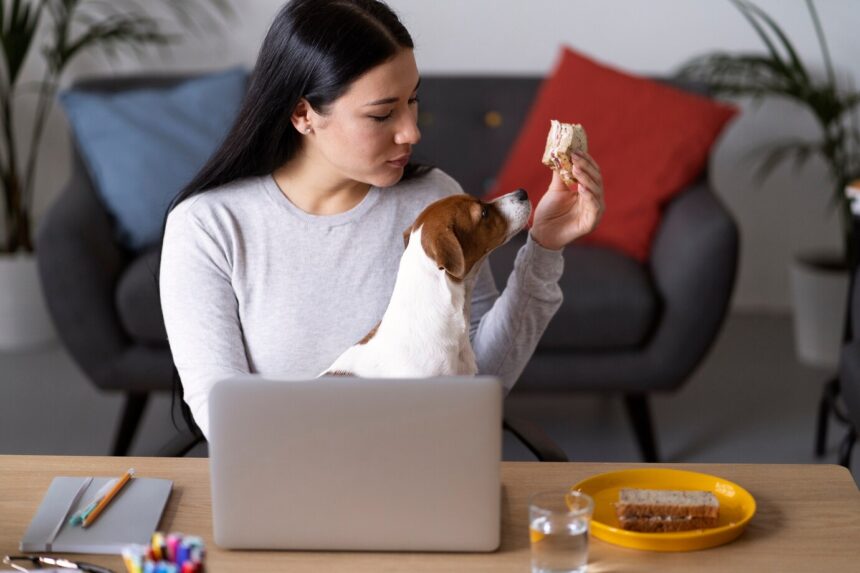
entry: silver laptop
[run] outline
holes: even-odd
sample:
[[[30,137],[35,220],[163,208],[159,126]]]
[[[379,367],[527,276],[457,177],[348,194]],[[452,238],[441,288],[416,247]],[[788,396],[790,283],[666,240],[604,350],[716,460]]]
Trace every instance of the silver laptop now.
[[[221,548],[247,549],[427,551],[494,551],[500,542],[502,388],[495,377],[445,377],[425,379],[376,379],[339,377],[294,381],[245,376],[216,383],[210,398],[210,461],[214,539]]]

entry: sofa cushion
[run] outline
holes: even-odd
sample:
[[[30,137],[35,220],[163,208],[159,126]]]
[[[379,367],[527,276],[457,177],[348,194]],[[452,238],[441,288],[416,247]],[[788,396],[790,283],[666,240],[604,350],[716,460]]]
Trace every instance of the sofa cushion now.
[[[540,199],[551,181],[551,171],[540,163],[551,119],[582,124],[588,134],[589,152],[601,166],[605,188],[606,212],[598,227],[581,241],[614,247],[640,261],[647,260],[662,208],[671,198],[700,176],[707,164],[711,147],[728,121],[736,114],[737,109],[650,79],[633,76],[598,63],[565,47],[555,70],[542,85],[530,112],[489,196],[498,196],[520,187],[527,189],[534,206]]]
[[[159,241],[167,207],[178,191],[193,178],[226,134],[236,114],[246,88],[247,72],[240,68],[193,78],[171,87],[124,90],[116,93],[72,89],[61,94],[61,100],[72,128],[77,147],[98,193],[114,219],[119,242],[131,250],[138,250]]]
[[[608,350],[623,348],[634,348],[646,342],[656,325],[660,307],[660,302],[646,268],[636,261],[613,250],[594,246],[572,245],[564,250],[565,270],[560,281],[565,300],[548,326],[538,346],[538,351],[563,351]],[[492,253],[489,260],[499,290],[505,286],[517,253],[525,241],[525,233],[522,233]]]
[[[118,283],[115,296],[115,302],[121,322],[125,330],[136,342],[150,344],[166,344],[167,336],[163,321],[157,285],[159,248],[152,248],[134,259],[125,270]]]

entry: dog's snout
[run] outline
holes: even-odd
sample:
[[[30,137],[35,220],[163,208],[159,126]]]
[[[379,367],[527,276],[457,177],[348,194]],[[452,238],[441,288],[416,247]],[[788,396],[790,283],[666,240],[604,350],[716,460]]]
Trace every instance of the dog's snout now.
[[[518,188],[514,193],[514,198],[519,201],[527,201],[528,199],[528,195],[527,191],[521,188]]]

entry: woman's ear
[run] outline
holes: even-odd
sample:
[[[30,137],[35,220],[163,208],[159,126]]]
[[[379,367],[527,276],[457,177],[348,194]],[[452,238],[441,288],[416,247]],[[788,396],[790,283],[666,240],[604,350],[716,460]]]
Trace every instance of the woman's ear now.
[[[314,112],[309,102],[305,98],[301,98],[293,111],[291,115],[291,121],[295,129],[301,133],[310,133],[312,130],[312,125],[311,116]]]

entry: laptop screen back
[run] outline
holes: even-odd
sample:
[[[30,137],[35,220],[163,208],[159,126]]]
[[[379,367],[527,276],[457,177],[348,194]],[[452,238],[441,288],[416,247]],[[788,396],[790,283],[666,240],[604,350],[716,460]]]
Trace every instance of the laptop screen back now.
[[[491,377],[447,377],[428,379],[371,379],[334,377],[302,381],[267,380],[252,375],[217,383],[210,397],[210,461],[215,542],[221,547],[255,549],[442,551],[492,551],[499,546],[502,391],[498,379]]]

